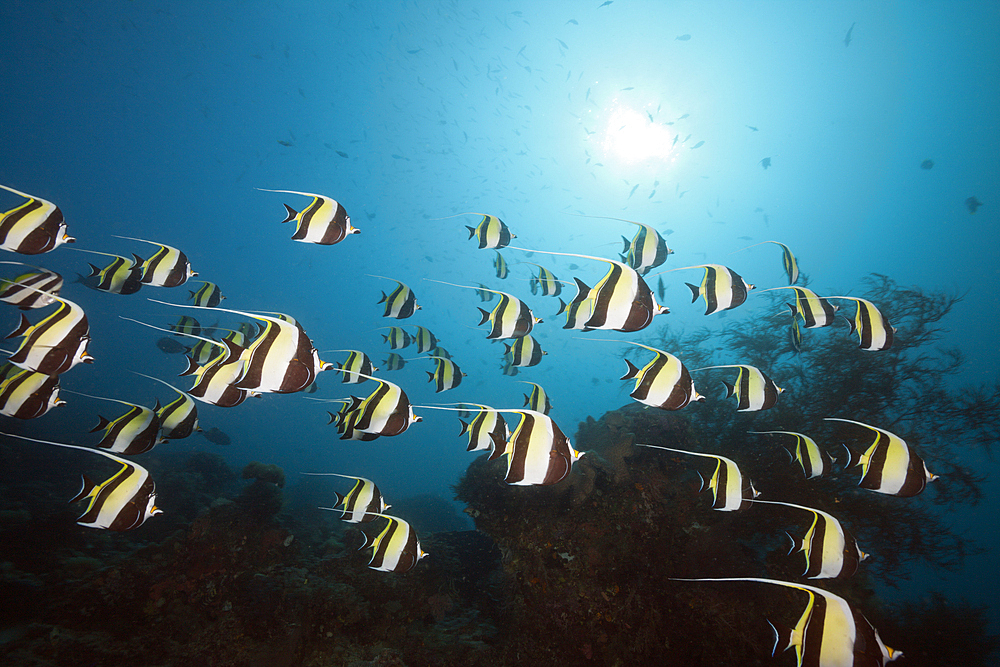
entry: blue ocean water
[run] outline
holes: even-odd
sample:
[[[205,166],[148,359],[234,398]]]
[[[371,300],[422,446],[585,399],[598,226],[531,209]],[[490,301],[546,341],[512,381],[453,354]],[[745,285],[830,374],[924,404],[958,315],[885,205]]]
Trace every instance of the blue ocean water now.
[[[817,292],[857,293],[868,272],[887,274],[900,284],[965,295],[949,319],[946,344],[959,346],[968,361],[956,385],[997,382],[1000,353],[996,340],[998,126],[996,121],[999,6],[991,2],[596,2],[122,2],[88,3],[9,1],[3,4],[0,182],[58,203],[79,249],[147,256],[151,246],[114,237],[140,237],[182,248],[201,278],[219,284],[231,309],[290,313],[307,329],[325,361],[343,361],[339,348],[363,349],[381,367],[388,352],[381,327],[414,324],[430,328],[467,374],[459,389],[436,395],[425,377],[426,360],[384,377],[402,385],[416,405],[464,400],[520,408],[530,380],[547,388],[555,418],[571,436],[577,423],[629,403],[619,346],[562,329],[556,300],[529,295],[530,262],[544,263],[565,281],[577,276],[592,287],[607,270],[602,262],[504,250],[511,276],[495,278],[491,250],[478,250],[466,231],[479,217],[440,218],[470,211],[497,215],[518,235],[512,246],[615,258],[634,226],[585,214],[641,221],[660,229],[673,251],[665,270],[715,261],[732,267],[760,289],[785,284],[778,250],[769,239],[790,245]],[[416,409],[424,420],[400,436],[367,443],[340,442],[321,405],[299,395],[266,395],[229,410],[200,405],[202,426],[224,430],[234,442],[223,450],[200,437],[160,446],[222,453],[236,470],[254,459],[280,465],[290,477],[310,470],[376,477],[385,496],[446,495],[470,462],[454,414]],[[168,390],[130,374],[132,370],[173,381],[182,361],[155,348],[158,334],[121,319],[121,315],[166,327],[186,312],[145,299],[184,303],[189,285],[117,297],[68,283],[63,293],[83,305],[92,324],[94,364],[67,374],[64,388],[143,403],[173,398]],[[501,374],[503,346],[485,339],[475,293],[428,280],[504,289],[525,299],[544,321],[534,332],[547,357],[512,379]],[[916,571],[910,595],[941,588],[990,606],[998,580],[990,563],[1000,547],[991,526],[997,486],[990,476],[983,503],[953,520],[988,549],[957,575]],[[282,204],[301,209],[310,200],[256,188],[317,192],[338,199],[361,232],[332,247],[294,243]],[[94,403],[65,396],[69,405],[23,427],[31,436],[83,444],[99,410]],[[699,281],[699,270],[662,274],[669,315],[658,317],[648,331],[713,326],[682,283]],[[402,280],[415,291],[421,310],[403,323],[381,317],[380,294],[395,285],[374,275]],[[95,258],[61,247],[35,261],[72,279]],[[350,392],[334,373],[322,373],[316,398],[341,398]],[[988,476],[996,463],[982,452],[967,452],[967,463]],[[234,326],[233,316],[196,314],[205,325]],[[7,211],[21,200],[0,192],[0,208]],[[974,216],[964,204],[970,196],[984,203]],[[12,308],[2,316],[13,329],[18,317]]]

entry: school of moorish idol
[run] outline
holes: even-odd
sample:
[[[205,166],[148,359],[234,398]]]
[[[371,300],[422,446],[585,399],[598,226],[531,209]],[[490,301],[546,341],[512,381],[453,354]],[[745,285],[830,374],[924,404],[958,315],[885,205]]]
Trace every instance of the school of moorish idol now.
[[[368,395],[323,400],[341,407],[327,412],[341,439],[367,441],[399,435],[422,420],[415,410],[458,411],[468,452],[488,452],[490,460],[505,459],[507,485],[554,485],[565,479],[582,455],[550,415],[551,403],[543,387],[531,382],[522,407],[491,406],[466,400],[438,405],[413,405],[402,387],[380,376],[370,354],[360,350],[335,350],[347,356],[339,364],[321,360],[312,338],[292,315],[223,309],[220,286],[204,280],[185,303],[150,298],[164,310],[211,311],[240,319],[234,329],[203,329],[191,315],[181,315],[169,332],[191,340],[180,376],[191,378],[185,390],[154,376],[178,394],[175,401],[149,409],[137,403],[90,395],[128,408],[113,420],[102,416],[91,432],[101,432],[101,440],[92,448],[4,433],[34,443],[89,452],[122,465],[114,475],[98,483],[83,474],[82,488],[70,501],[87,503],[77,522],[82,526],[113,531],[134,530],[169,508],[169,497],[160,508],[152,475],[132,458],[167,440],[188,437],[198,429],[198,402],[233,409],[253,395],[311,392],[318,374],[332,370],[350,388],[370,381],[376,386]],[[680,271],[703,271],[700,284],[687,283],[694,302],[704,300],[706,316],[743,306],[756,287],[726,265],[709,263],[654,272],[673,252],[653,226],[631,221],[638,229],[617,259],[513,246],[516,236],[501,219],[490,214],[466,213],[450,217],[481,216],[479,224],[467,227],[474,249],[493,262],[498,280],[509,275],[502,251],[573,257],[605,264],[608,272],[592,287],[575,277],[576,294],[568,303],[560,297],[564,284],[546,266],[532,263],[531,294],[558,298],[561,329],[580,332],[602,331],[639,332],[667,313],[645,280],[657,276],[661,299],[665,275]],[[22,339],[0,371],[0,414],[15,419],[37,419],[66,402],[60,395],[60,378],[80,363],[96,363],[88,351],[90,331],[86,312],[62,294],[64,283],[60,275],[25,262],[6,261],[18,274],[0,284],[0,299],[22,311],[20,324],[6,337]],[[683,579],[684,582],[747,581],[787,587],[806,593],[807,603],[794,628],[775,628],[774,653],[794,646],[799,666],[883,665],[903,654],[886,646],[861,611],[840,597],[814,585],[760,578]],[[810,514],[813,521],[804,535],[790,535],[793,551],[804,555],[803,577],[812,580],[851,577],[867,557],[848,530],[830,513],[777,499],[764,501],[736,462],[722,455],[636,443],[640,446],[678,453],[713,462],[712,474],[701,476],[716,511],[734,511],[754,502]],[[672,411],[706,399],[696,391],[694,378],[720,376],[738,412],[761,412],[774,406],[784,391],[760,367],[737,363],[690,369],[672,353],[633,341],[621,341],[654,355],[641,369],[630,361],[621,380],[635,381],[630,397],[647,407]],[[351,524],[386,523],[379,533],[366,533],[363,549],[372,548],[370,568],[395,574],[410,571],[427,555],[409,522],[392,514],[375,481],[341,472],[316,473],[355,481],[351,489],[326,510],[339,512],[342,520]],[[827,420],[850,424],[868,444],[862,449],[848,447],[847,468],[860,468],[860,488],[904,498],[916,496],[935,478],[916,451],[900,437],[878,426],[831,416]],[[797,285],[798,263],[788,245],[774,241],[780,248],[788,285],[769,288],[793,291],[788,313],[793,343],[804,330],[834,325],[838,299],[853,302],[857,310],[847,322],[861,349],[876,354],[893,346],[895,330],[875,303],[856,297],[818,294]],[[133,294],[142,287],[182,287],[197,276],[183,251],[161,242],[126,237],[157,248],[148,259],[80,249],[113,258],[104,268],[93,264],[85,286],[114,294]],[[503,375],[541,363],[544,353],[530,332],[543,322],[518,295],[480,285],[443,284],[476,292],[482,303],[496,301],[491,310],[478,309],[487,339],[505,341]],[[0,187],[27,200],[0,217],[0,248],[19,255],[43,255],[77,239],[70,236],[61,210],[55,204],[6,186]],[[393,371],[416,359],[434,362],[427,379],[439,393],[459,389],[465,374],[427,327],[389,326],[382,338],[390,351],[384,371]],[[332,197],[289,190],[267,191],[312,198],[300,212],[285,203],[286,222],[296,222],[292,240],[332,247],[359,233],[343,206]],[[807,479],[829,472],[833,459],[805,433],[761,429],[750,433],[782,439]],[[396,283],[371,304],[385,318],[404,321],[422,307],[410,286],[397,278],[376,276]],[[419,356],[406,358],[396,351],[413,345]],[[136,327],[153,325],[123,316]]]

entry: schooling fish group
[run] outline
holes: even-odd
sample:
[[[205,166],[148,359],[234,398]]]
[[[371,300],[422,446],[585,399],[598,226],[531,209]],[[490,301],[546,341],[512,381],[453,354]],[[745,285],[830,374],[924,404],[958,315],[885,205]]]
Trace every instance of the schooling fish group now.
[[[179,374],[194,379],[186,392],[154,377],[179,395],[173,402],[148,408],[125,400],[67,393],[127,405],[128,411],[113,420],[102,417],[91,432],[104,431],[94,448],[14,436],[31,442],[89,452],[118,462],[123,468],[99,485],[84,477],[82,489],[72,500],[89,500],[80,525],[113,530],[132,530],[160,512],[149,471],[118,456],[138,456],[167,439],[185,438],[198,429],[197,402],[229,408],[262,393],[287,394],[315,390],[316,375],[328,369],[340,374],[343,384],[358,385],[370,380],[377,386],[368,395],[331,399],[342,406],[328,415],[343,440],[367,441],[399,435],[422,419],[413,410],[456,410],[471,421],[460,420],[468,451],[488,451],[490,460],[506,457],[505,483],[525,486],[558,484],[582,455],[550,415],[552,405],[543,387],[533,382],[521,408],[498,408],[472,402],[443,406],[414,406],[401,386],[374,375],[379,370],[363,350],[331,350],[348,355],[338,364],[324,362],[304,328],[289,314],[260,314],[219,307],[224,295],[216,283],[206,282],[190,293],[193,306],[151,299],[165,308],[189,308],[233,316],[241,321],[219,339],[186,314],[167,333],[198,340],[187,351],[187,368]],[[483,219],[468,230],[480,250],[493,250],[497,278],[507,278],[509,268],[498,250],[569,257],[603,263],[608,271],[593,288],[574,277],[577,293],[568,304],[559,297],[563,284],[545,267],[535,263],[529,283],[532,295],[558,297],[564,330],[638,332],[669,310],[659,303],[644,279],[673,253],[658,232],[647,224],[613,218],[639,227],[632,241],[626,240],[620,259],[509,246],[515,236],[499,216],[467,212]],[[0,299],[25,311],[56,305],[56,309],[33,325],[25,315],[10,336],[23,338],[0,371],[0,415],[31,420],[66,402],[59,395],[59,377],[78,364],[95,362],[89,353],[90,327],[82,307],[60,295],[63,279],[47,269],[5,261],[32,269],[0,284]],[[792,537],[792,551],[805,555],[804,576],[814,579],[851,577],[867,556],[840,522],[828,512],[777,500],[764,500],[732,459],[711,453],[641,444],[693,462],[711,460],[715,468],[698,470],[703,489],[711,491],[713,510],[734,511],[755,503],[811,515],[813,521],[802,537]],[[800,665],[847,665],[873,659],[882,664],[901,655],[886,647],[866,619],[838,596],[804,584],[750,578],[689,581],[754,581],[790,587],[808,594],[808,605],[797,625],[787,635],[778,631],[775,650],[795,645]],[[355,486],[333,506],[352,524],[388,521],[379,534],[367,533],[363,547],[373,548],[370,568],[405,573],[426,556],[410,523],[385,513],[389,508],[373,480],[336,473],[309,473],[352,479]],[[918,495],[936,477],[903,439],[876,426],[830,417],[876,435],[861,454],[848,446],[847,468],[861,466],[860,488],[901,497]],[[832,326],[837,308],[827,300],[851,300],[858,309],[848,324],[862,350],[877,351],[892,347],[895,330],[881,311],[868,300],[849,296],[820,296],[798,285],[798,263],[786,244],[770,241],[780,247],[787,280],[796,300],[788,306],[796,339],[801,342],[802,330]],[[100,251],[83,251],[115,258],[106,268],[92,266],[84,285],[111,294],[131,294],[142,286],[177,287],[196,275],[184,253],[166,244],[129,237],[118,237],[159,247],[149,259],[123,257]],[[499,297],[491,312],[479,308],[479,325],[489,324],[486,339],[507,341],[501,367],[506,376],[541,363],[545,354],[530,332],[543,321],[516,295],[487,287],[441,283],[476,292],[483,302]],[[683,360],[666,351],[630,341],[624,341],[656,355],[640,369],[629,360],[623,380],[635,380],[631,398],[650,407],[673,411],[703,401]],[[72,241],[58,206],[2,185],[28,201],[0,217],[0,248],[23,254],[43,254]],[[265,190],[313,198],[300,213],[286,204],[286,222],[296,221],[293,241],[332,246],[357,233],[342,205],[330,197],[291,190]],[[465,374],[428,328],[418,325],[413,333],[392,325],[382,338],[392,351],[416,344],[421,357],[406,359],[393,351],[385,362],[386,370],[397,370],[413,359],[434,362],[428,378],[438,393],[458,388]],[[703,297],[708,315],[744,305],[754,287],[728,266],[707,263],[672,270],[704,270],[700,285],[689,284],[694,302]],[[734,383],[722,382],[742,413],[772,409],[783,390],[762,370],[744,362],[693,370],[737,369]],[[808,435],[771,429],[752,433],[795,440],[793,459],[810,479],[829,473],[832,460]],[[414,291],[404,282],[390,277],[397,287],[381,294],[382,316],[402,321],[420,310]],[[511,430],[503,415],[517,415],[518,424]],[[477,314],[469,303],[470,326]]]

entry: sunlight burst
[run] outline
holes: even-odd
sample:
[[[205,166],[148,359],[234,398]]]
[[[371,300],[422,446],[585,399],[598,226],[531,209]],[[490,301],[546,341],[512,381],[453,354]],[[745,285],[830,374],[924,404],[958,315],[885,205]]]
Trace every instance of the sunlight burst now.
[[[611,112],[605,128],[602,145],[606,153],[615,155],[625,163],[634,163],[649,160],[667,161],[671,159],[673,137],[666,127],[652,122],[644,114],[629,107],[618,107]]]

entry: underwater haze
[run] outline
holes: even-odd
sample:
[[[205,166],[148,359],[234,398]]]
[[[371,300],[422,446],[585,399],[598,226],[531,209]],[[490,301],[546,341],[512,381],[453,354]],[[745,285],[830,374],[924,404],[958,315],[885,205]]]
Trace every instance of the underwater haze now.
[[[196,342],[140,325],[169,329],[186,314],[219,338],[253,315],[287,313],[307,332],[324,363],[343,364],[349,350],[364,351],[378,369],[373,375],[403,387],[421,421],[369,442],[340,439],[332,400],[371,395],[376,383],[345,384],[339,371],[319,372],[314,393],[264,394],[231,408],[198,403],[202,433],[160,444],[148,457],[208,452],[237,472],[254,461],[282,468],[286,494],[301,493],[295,521],[329,521],[316,505],[333,506],[352,486],[347,480],[306,480],[301,473],[336,473],[373,479],[386,499],[438,497],[454,530],[473,530],[475,514],[453,490],[476,457],[456,413],[437,409],[461,402],[522,411],[533,382],[547,390],[553,419],[576,446],[578,425],[634,403],[623,357],[642,367],[650,358],[621,341],[651,345],[773,314],[787,331],[789,293],[762,290],[789,286],[778,242],[790,248],[809,287],[821,295],[865,296],[873,272],[904,288],[959,297],[928,350],[957,347],[965,359],[961,371],[940,377],[941,392],[998,386],[998,227],[1000,7],[996,2],[804,2],[476,1],[72,2],[9,0],[1,6],[0,184],[59,205],[75,242],[41,255],[6,253],[0,258],[57,271],[66,281],[61,294],[87,312],[94,360],[60,376],[64,405],[31,421],[0,417],[0,432],[93,448],[98,414],[113,420],[123,408],[71,392],[153,406],[178,395],[138,372],[190,390],[184,354],[160,349],[157,341]],[[888,500],[922,505],[970,542],[969,556],[949,572],[925,561],[907,562],[897,580],[872,582],[882,605],[936,594],[979,607],[996,633],[996,463],[987,444],[950,450],[951,462],[981,477],[979,504],[935,505],[931,499],[950,483],[944,463],[924,455],[928,469],[941,475],[921,496]],[[670,309],[639,332],[569,330],[559,300],[535,291],[539,264],[563,281],[561,300],[571,302],[578,285],[601,286],[610,266],[640,229],[632,220],[658,231],[673,253],[644,277],[657,302]],[[0,508],[20,512],[27,495],[64,513],[70,532],[88,533],[65,508],[81,472],[100,477],[106,463],[79,452],[44,449],[60,487],[44,465],[30,468],[44,492],[17,478],[21,451],[45,446],[4,437]],[[183,251],[197,275],[175,289],[146,286],[131,296],[96,291],[86,275],[109,259],[79,250],[149,258],[160,243]],[[545,352],[540,364],[505,374],[505,340],[487,340],[491,324],[479,321],[498,304],[467,287],[504,291],[524,301],[540,320],[530,333]],[[317,193],[340,203],[358,232],[333,245],[296,242],[283,204],[302,212],[312,198],[273,190]],[[459,386],[437,393],[429,375],[436,365],[414,345],[394,351],[383,338],[392,326],[429,328],[465,374]],[[708,315],[685,283],[701,286],[706,264],[725,265],[754,286],[744,305]],[[500,251],[510,274],[498,278],[494,247],[480,248],[470,233],[487,215],[500,218],[514,236]],[[722,384],[732,373],[692,372],[704,400],[677,411],[679,419],[711,403],[735,410]],[[383,316],[397,280],[412,289],[420,308],[404,320]],[[226,298],[214,312],[187,308],[202,279],[217,284]],[[869,357],[842,317],[829,331],[805,332]],[[139,535],[170,515],[175,500],[161,489],[155,503],[165,512],[130,532]],[[762,412],[746,423],[755,430],[796,430]],[[716,364],[754,363],[726,355],[722,338],[707,337]],[[845,477],[842,441],[828,441],[835,474]],[[0,325],[15,330],[22,310],[3,304]],[[25,198],[0,190],[0,212],[20,206]],[[385,369],[391,351],[408,359],[402,370]],[[843,299],[838,313],[853,322],[856,302]],[[769,441],[768,457],[785,466],[787,456]],[[749,437],[734,450],[762,450],[762,442]],[[173,459],[150,458],[154,476]],[[892,636],[890,643],[907,654],[907,637]],[[868,297],[894,319],[893,304]],[[863,414],[818,415],[867,422]],[[763,498],[779,499],[781,488],[761,489]],[[23,311],[33,324],[50,311]],[[766,624],[748,628],[768,643]],[[5,279],[22,270],[0,264]],[[789,348],[784,332],[772,347]],[[39,579],[58,579],[55,565]],[[893,431],[896,415],[879,425]]]

